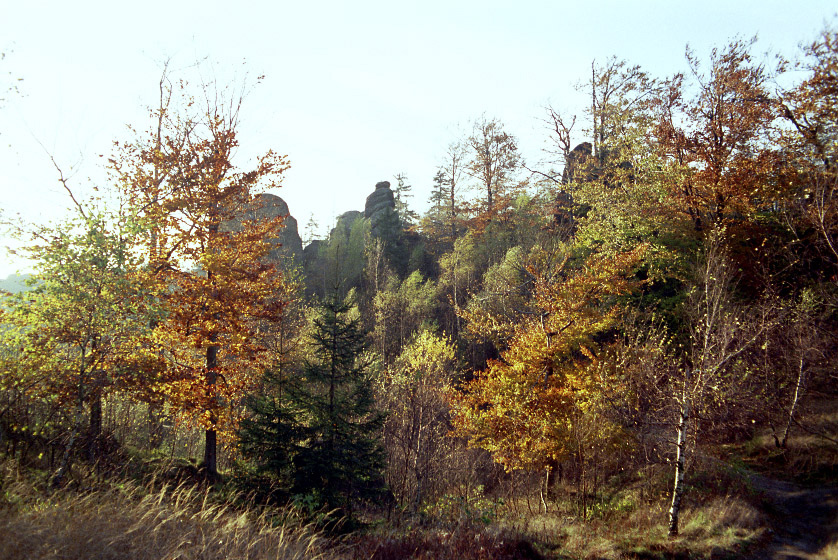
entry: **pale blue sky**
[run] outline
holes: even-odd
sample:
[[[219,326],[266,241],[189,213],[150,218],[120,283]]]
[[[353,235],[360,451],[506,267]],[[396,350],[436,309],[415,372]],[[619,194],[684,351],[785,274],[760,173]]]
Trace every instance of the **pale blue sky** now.
[[[414,187],[416,207],[424,209],[435,168],[457,129],[483,113],[500,119],[518,139],[525,159],[537,162],[546,137],[540,121],[545,103],[581,114],[584,101],[572,86],[589,74],[591,61],[615,54],[661,77],[684,69],[684,49],[687,42],[702,58],[732,37],[759,35],[756,52],[773,51],[793,56],[800,41],[810,41],[836,13],[834,1],[801,0],[797,2],[729,0],[690,3],[671,1],[538,2],[534,1],[314,2],[192,2],[166,1],[124,2],[0,0],[0,51],[8,53],[0,65],[0,80],[20,78],[21,95],[9,97],[0,111],[0,204],[6,217],[19,213],[34,222],[58,218],[70,203],[41,144],[67,169],[74,167],[73,185],[82,194],[106,180],[99,155],[110,155],[112,141],[130,138],[126,125],[147,126],[145,107],[154,103],[161,61],[171,56],[174,69],[208,55],[222,80],[264,74],[266,78],[246,98],[240,132],[240,165],[269,148],[289,155],[292,167],[279,191],[302,226],[313,211],[324,229],[343,211],[361,208],[376,182],[404,172]],[[25,267],[0,254],[0,277]]]

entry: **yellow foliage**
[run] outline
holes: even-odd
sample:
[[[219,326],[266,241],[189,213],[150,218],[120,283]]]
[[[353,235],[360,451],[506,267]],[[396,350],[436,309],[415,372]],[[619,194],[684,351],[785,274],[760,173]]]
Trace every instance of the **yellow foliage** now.
[[[551,267],[548,260],[536,253],[527,269],[532,278],[533,291],[528,306],[515,318],[503,318],[488,312],[469,311],[466,315],[474,332],[485,330],[497,333],[509,332],[500,360],[490,361],[486,370],[450,394],[454,407],[454,434],[467,439],[470,445],[488,450],[508,470],[523,469],[536,470],[565,457],[571,450],[574,419],[586,410],[598,393],[592,364],[596,362],[594,335],[613,325],[620,311],[613,298],[629,292],[637,284],[629,276],[645,251],[645,245],[631,251],[611,256],[596,255],[589,258],[579,270],[569,272],[567,259]]]

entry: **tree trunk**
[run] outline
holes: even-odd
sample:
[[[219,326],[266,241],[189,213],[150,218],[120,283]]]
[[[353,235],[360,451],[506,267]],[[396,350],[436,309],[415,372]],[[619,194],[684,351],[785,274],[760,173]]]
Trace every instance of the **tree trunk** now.
[[[793,400],[789,411],[787,423],[784,432],[782,440],[778,446],[782,448],[786,448],[787,440],[790,430],[791,425],[794,420],[794,415],[801,396],[802,390],[805,384],[805,368],[804,359],[801,357],[799,361],[799,371]]]
[[[546,497],[549,490],[549,484],[551,469],[548,465],[545,470],[546,472],[545,477],[542,488],[541,487],[540,497],[543,510],[543,513],[548,513],[548,508],[546,500]]]
[[[215,387],[217,381],[218,353],[219,347],[216,343],[218,339],[217,331],[209,335],[209,344],[206,354],[206,381],[210,411],[209,424],[205,433],[205,444],[203,465],[207,478],[214,481],[218,476],[217,466],[217,440],[216,425],[218,420],[216,408],[218,403]],[[213,222],[209,229],[211,240],[218,232],[218,222]],[[207,270],[207,278],[210,283],[214,284],[212,270]],[[212,293],[213,300],[218,298],[218,288],[214,285]],[[215,320],[219,318],[217,313],[212,315]],[[214,205],[212,215],[218,209]]]
[[[88,459],[92,462],[97,459],[99,451],[99,444],[102,428],[102,397],[100,393],[93,397],[91,401],[88,448]]]
[[[147,413],[147,417],[149,444],[152,449],[157,449],[162,444],[164,435],[163,432],[163,420],[162,405],[154,403],[149,403]]]
[[[679,518],[682,498],[684,490],[684,482],[686,447],[688,424],[690,413],[690,409],[689,397],[685,392],[681,408],[678,428],[675,473],[675,478],[673,487],[672,500],[669,515],[669,536],[674,537],[678,535],[679,529]]]
[[[210,423],[205,433],[205,446],[203,464],[207,477],[213,479],[217,477],[217,436],[216,429],[217,415],[215,411],[215,400],[214,389],[217,379],[217,358],[218,346],[214,345],[210,345],[207,349],[206,360],[206,381],[211,400]],[[211,339],[215,339],[214,335]]]
[[[61,462],[59,467],[52,479],[51,484],[54,488],[60,487],[63,483],[66,473],[69,468],[71,463],[72,451],[81,430],[84,409],[82,399],[80,397],[76,407],[71,434],[63,452]]]

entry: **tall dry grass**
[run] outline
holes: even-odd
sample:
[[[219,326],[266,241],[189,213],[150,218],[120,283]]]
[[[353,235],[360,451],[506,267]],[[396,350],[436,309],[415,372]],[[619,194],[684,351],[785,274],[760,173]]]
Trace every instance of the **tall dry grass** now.
[[[157,489],[129,484],[112,486],[107,489],[83,493],[60,492],[47,497],[40,495],[23,481],[3,484],[3,495],[0,499],[0,559],[47,559],[158,560],[307,559],[327,558],[327,539],[309,525],[301,524],[289,513],[279,517],[254,510],[239,510],[213,503],[208,492],[184,485]]]

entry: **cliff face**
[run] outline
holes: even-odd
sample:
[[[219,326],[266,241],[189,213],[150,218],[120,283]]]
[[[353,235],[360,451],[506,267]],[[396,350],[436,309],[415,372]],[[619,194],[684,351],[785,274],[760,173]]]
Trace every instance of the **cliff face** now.
[[[337,217],[335,227],[330,232],[329,238],[331,239],[335,236],[336,232],[341,232],[345,237],[349,237],[352,226],[355,221],[363,216],[361,212],[353,210],[344,213]]]
[[[283,226],[272,241],[275,247],[271,252],[271,257],[279,259],[283,256],[291,257],[297,263],[301,261],[303,252],[302,241],[298,231],[298,222],[290,213],[286,202],[281,198],[273,194],[263,193],[254,198],[254,211],[256,216],[263,219],[267,219],[284,216]]]
[[[419,235],[404,230],[396,208],[395,196],[388,181],[377,182],[372,193],[367,196],[363,212],[353,210],[345,212],[338,217],[328,239],[321,241],[314,241],[302,249],[296,229],[296,220],[286,219],[286,224],[293,224],[294,237],[293,241],[282,241],[289,245],[303,267],[307,293],[322,297],[339,282],[344,290],[359,285],[363,276],[364,256],[363,240],[353,236],[352,229],[359,219],[367,220],[370,237],[379,239],[383,242],[385,255],[389,263],[400,276],[406,275],[412,267],[421,266],[422,260],[413,258],[414,253],[423,256]],[[276,204],[277,212],[288,211],[283,202],[281,207]]]
[[[364,212],[364,217],[370,220],[370,229],[372,236],[379,237],[384,233],[382,230],[387,229],[393,222],[398,223],[398,218],[395,209],[395,198],[388,181],[383,181],[377,183],[373,192],[367,197]]]
[[[282,198],[272,194],[262,193],[254,197],[237,219],[225,225],[233,230],[239,228],[242,221],[257,220],[268,220],[280,216],[284,217],[282,226],[271,240],[273,248],[269,254],[269,258],[280,263],[290,259],[291,264],[301,263],[303,255],[302,241],[299,234],[297,220],[290,215],[288,206]]]

